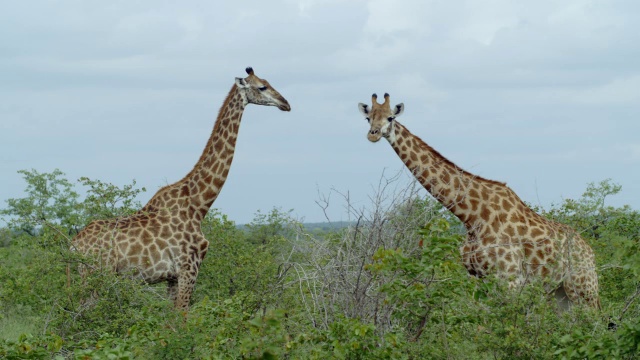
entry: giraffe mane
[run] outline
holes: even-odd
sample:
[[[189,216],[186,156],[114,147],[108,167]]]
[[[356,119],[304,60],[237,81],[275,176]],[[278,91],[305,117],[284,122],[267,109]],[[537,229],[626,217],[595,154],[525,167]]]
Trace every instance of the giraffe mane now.
[[[429,145],[417,135],[413,134],[419,141],[418,146],[427,150],[435,155],[444,163],[455,168],[463,174],[472,178],[495,185],[503,186],[507,187],[506,182],[504,182],[488,179],[478,175],[469,172],[459,166],[441,154],[440,152]],[[396,121],[397,125],[401,125],[404,130],[410,132],[405,126],[400,123]]]
[[[227,106],[235,94],[238,86],[234,84],[229,92],[226,97],[218,112],[214,127],[213,126],[212,134],[217,132],[217,131],[222,125],[222,121],[218,121],[223,117],[223,109]],[[163,186],[155,193],[158,194],[163,191],[165,191],[179,184],[183,183],[193,175],[197,168],[200,163],[201,165],[206,155],[204,151],[199,158],[197,163],[193,167],[188,174],[181,179],[173,183]],[[211,141],[211,136],[210,136],[208,141]]]
[[[212,131],[212,134],[216,133],[221,126],[223,126],[221,119],[227,114],[222,111],[224,109],[228,106],[228,104],[235,95],[237,91],[237,85],[234,84],[231,89],[227,95],[220,108]],[[204,151],[192,169],[181,181],[190,177],[197,168],[199,164],[202,164],[204,159],[207,155]],[[208,141],[211,141],[211,135]]]

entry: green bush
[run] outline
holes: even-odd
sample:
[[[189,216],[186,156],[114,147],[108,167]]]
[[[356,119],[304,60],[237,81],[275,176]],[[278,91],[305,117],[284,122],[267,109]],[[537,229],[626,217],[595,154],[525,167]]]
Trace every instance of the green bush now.
[[[177,312],[166,298],[166,285],[149,286],[132,277],[97,271],[81,280],[74,267],[84,259],[68,250],[69,238],[91,219],[126,215],[139,207],[135,183],[122,187],[82,178],[80,185],[89,189],[83,201],[60,170],[45,175],[34,170],[21,172],[27,182],[26,197],[10,200],[1,212],[6,225],[0,232],[0,358],[15,359],[186,359],[425,359],[550,359],[636,359],[640,351],[640,237],[640,213],[630,208],[606,206],[606,199],[622,191],[610,181],[589,185],[583,197],[553,206],[543,214],[578,228],[596,252],[603,307],[601,312],[579,307],[560,311],[540,280],[514,292],[494,276],[481,279],[468,276],[459,258],[458,248],[465,234],[459,222],[433,200],[408,196],[396,199],[386,208],[376,201],[371,212],[355,213],[356,222],[347,222],[344,228],[309,232],[286,212],[275,209],[267,213],[257,213],[253,222],[240,228],[218,211],[212,211],[203,222],[203,231],[211,245],[202,265],[188,315]],[[617,331],[608,330],[609,317],[617,324]],[[66,272],[68,264],[72,267],[69,287]],[[376,194],[373,200],[387,199]]]

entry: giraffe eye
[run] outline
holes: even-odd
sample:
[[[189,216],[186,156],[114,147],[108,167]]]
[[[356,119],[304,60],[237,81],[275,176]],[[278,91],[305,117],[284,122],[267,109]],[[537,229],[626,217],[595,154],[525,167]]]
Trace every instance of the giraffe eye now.
[[[394,120],[396,118],[394,117],[389,117],[386,119],[390,122]]]
[[[263,86],[258,88],[260,91],[264,91],[268,88],[266,86]]]

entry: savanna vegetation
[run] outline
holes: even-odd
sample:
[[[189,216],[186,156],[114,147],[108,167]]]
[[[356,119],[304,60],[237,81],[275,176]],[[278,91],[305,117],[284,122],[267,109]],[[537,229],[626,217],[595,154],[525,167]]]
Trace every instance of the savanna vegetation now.
[[[188,315],[178,312],[167,299],[165,284],[150,286],[130,277],[97,271],[82,282],[75,268],[85,259],[69,250],[70,239],[92,219],[124,216],[141,207],[135,197],[144,190],[134,183],[121,187],[85,178],[74,184],[62,172],[40,173],[34,170],[21,172],[27,185],[23,196],[8,200],[1,211],[0,250],[0,359],[460,359],[636,359],[640,346],[640,212],[629,207],[607,206],[607,199],[623,191],[611,179],[587,186],[583,196],[537,211],[577,228],[596,251],[600,280],[602,311],[576,307],[562,313],[539,281],[513,292],[495,278],[476,279],[468,276],[459,259],[458,248],[464,234],[457,220],[430,198],[420,197],[414,185],[402,188],[396,178],[381,178],[378,188],[371,191],[370,203],[360,207],[338,192],[317,201],[321,207],[329,207],[329,200],[341,202],[351,220],[336,227],[319,225],[305,226],[282,209],[256,213],[253,222],[240,227],[219,211],[210,211],[202,227],[211,245],[200,272]]]

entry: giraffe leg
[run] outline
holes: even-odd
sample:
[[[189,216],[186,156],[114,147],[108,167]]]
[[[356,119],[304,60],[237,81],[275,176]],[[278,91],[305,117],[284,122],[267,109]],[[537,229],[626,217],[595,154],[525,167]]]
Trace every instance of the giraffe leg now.
[[[571,301],[565,289],[564,281],[556,290],[555,288],[554,294],[558,307],[561,311],[568,311],[571,307]]]
[[[168,298],[175,304],[178,294],[178,280],[176,279],[169,279],[168,282],[167,290]]]
[[[83,289],[88,289],[88,278],[94,271],[89,264],[80,263],[77,269],[80,276],[80,281]],[[79,303],[84,307],[88,307],[92,306],[99,297],[98,290],[94,288],[90,292],[89,297],[79,299]]]
[[[185,255],[178,277],[178,286],[177,295],[174,302],[175,307],[183,311],[188,311],[191,296],[194,289],[199,270],[200,265],[207,251],[209,243],[203,235],[199,233],[199,235],[194,236],[192,243],[193,245],[189,247],[189,251]]]
[[[183,267],[181,272],[178,277],[177,286],[177,291],[176,295],[174,299],[174,303],[176,308],[183,311],[188,311],[190,299],[195,286],[195,284],[198,272],[198,268],[196,267],[187,265]]]

